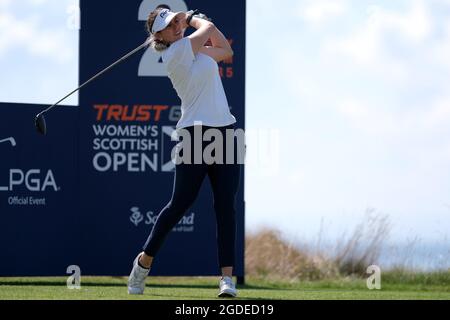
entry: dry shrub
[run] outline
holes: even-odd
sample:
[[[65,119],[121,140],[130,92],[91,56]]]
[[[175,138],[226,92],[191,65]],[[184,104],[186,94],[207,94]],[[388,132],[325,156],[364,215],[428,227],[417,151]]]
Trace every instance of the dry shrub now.
[[[246,274],[252,276],[264,277],[267,279],[285,279],[294,280],[298,279],[307,280],[315,280],[335,276],[337,271],[328,261],[319,255],[312,254],[306,249],[302,249],[291,244],[282,239],[281,231],[265,229],[253,234],[246,235],[245,266]]]
[[[246,238],[245,259],[245,273],[250,276],[263,277],[268,279],[303,280],[311,280],[328,279],[349,276],[357,276],[366,277],[367,267],[378,262],[382,247],[389,234],[390,226],[387,216],[374,213],[375,209],[368,209],[363,221],[353,231],[348,237],[344,235],[332,246],[325,249],[317,247],[314,251],[311,245],[296,245],[283,239],[281,232],[277,230],[265,229],[252,233],[247,234]]]
[[[343,236],[338,242],[334,251],[335,253],[332,258],[337,266],[341,275],[353,275],[366,276],[367,267],[374,264],[379,264],[379,259],[384,242],[388,239],[391,227],[387,215],[376,214],[374,209],[367,209],[366,214],[363,221],[357,225],[349,237]]]

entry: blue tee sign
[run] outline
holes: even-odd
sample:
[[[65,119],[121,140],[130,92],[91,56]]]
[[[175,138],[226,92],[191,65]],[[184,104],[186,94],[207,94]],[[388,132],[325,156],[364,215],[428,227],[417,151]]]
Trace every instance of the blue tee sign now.
[[[180,116],[180,101],[165,72],[160,55],[147,48],[126,60],[82,89],[79,96],[80,105],[75,107],[59,107],[46,115],[49,128],[47,136],[38,136],[33,125],[33,116],[47,106],[1,103],[0,114],[5,121],[0,128],[0,276],[51,275],[65,275],[67,266],[78,265],[82,275],[129,275],[133,258],[141,250],[159,212],[170,199],[173,185],[174,165],[171,159],[171,150],[174,145],[171,135]],[[232,113],[238,120],[236,127],[245,129],[245,1],[235,3],[173,0],[159,1],[126,0],[110,2],[81,0],[80,61],[80,83],[84,81],[142,43],[147,37],[145,22],[149,13],[160,4],[167,4],[174,12],[198,9],[212,19],[229,40],[235,53],[232,59],[219,63],[219,69]],[[216,242],[215,217],[209,180],[205,179],[197,200],[171,232],[154,262],[150,275],[215,275],[219,273]],[[236,205],[238,221],[235,275],[242,277],[244,273],[244,173],[243,170]],[[24,252],[27,256],[26,263],[22,260]]]

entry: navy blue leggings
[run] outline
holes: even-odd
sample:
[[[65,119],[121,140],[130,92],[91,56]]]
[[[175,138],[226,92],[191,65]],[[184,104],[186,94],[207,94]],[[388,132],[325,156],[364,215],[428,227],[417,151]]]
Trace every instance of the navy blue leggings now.
[[[216,225],[219,267],[234,266],[235,250],[236,223],[235,212],[235,199],[239,184],[241,165],[236,162],[236,155],[233,164],[220,164],[215,163],[211,164],[207,164],[202,160],[202,164],[186,164],[184,163],[175,165],[175,173],[173,191],[171,199],[159,214],[154,226],[144,246],[144,252],[148,255],[154,257],[160,248],[168,234],[179,221],[194,202],[197,196],[205,176],[208,175],[210,180],[214,196],[214,206],[216,217]],[[234,129],[234,125],[215,128],[220,130],[225,138],[225,129]],[[189,127],[185,129],[193,135],[194,127]],[[234,154],[237,155],[237,147],[234,138]],[[202,132],[212,127],[201,126]],[[204,142],[201,149],[203,151],[205,146],[211,142]],[[226,148],[223,148],[224,158],[226,160]],[[192,153],[194,149],[192,144]]]

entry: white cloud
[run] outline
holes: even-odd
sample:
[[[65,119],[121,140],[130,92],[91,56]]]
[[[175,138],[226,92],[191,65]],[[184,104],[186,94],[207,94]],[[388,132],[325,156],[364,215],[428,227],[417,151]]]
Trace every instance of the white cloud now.
[[[31,18],[18,18],[7,10],[0,14],[0,57],[4,56],[16,49],[25,50],[31,55],[52,60],[54,60],[59,63],[66,63],[74,60],[76,52],[72,51],[74,46],[71,42],[74,38],[67,34],[71,31],[64,28],[57,30],[47,29],[35,19]]]
[[[392,136],[394,134],[399,130],[399,119],[395,119],[395,114],[381,110],[381,109],[369,104],[367,101],[360,100],[350,97],[337,103],[337,111],[344,116],[352,127],[358,129],[359,132],[362,132],[380,137]]]
[[[373,13],[370,18],[370,22],[378,26],[381,30],[398,32],[412,42],[420,42],[426,39],[430,33],[432,28],[431,22],[432,20],[427,6],[423,0],[416,0],[411,2],[411,8],[405,13],[388,11],[376,6],[372,6],[368,9]]]
[[[0,0],[0,8],[5,8],[9,6],[11,4],[12,0]]]
[[[69,4],[78,3],[74,0],[54,1],[35,1],[31,0],[13,1],[0,0],[0,71],[0,86],[1,90],[0,101],[5,102],[36,103],[53,103],[61,97],[61,92],[67,92],[78,85],[78,32],[66,26],[67,14],[66,9]],[[78,95],[74,94],[63,103],[73,105],[78,105]],[[29,89],[24,91],[24,87]]]
[[[47,0],[28,0],[28,3],[31,5],[38,6],[42,6],[42,5],[47,3],[49,1]]]
[[[432,61],[434,61],[442,66],[446,67],[450,72],[450,21],[447,21],[444,25],[442,30],[443,34],[442,36],[432,47],[428,58]]]
[[[341,16],[348,11],[348,2],[344,0],[345,1],[335,0],[315,0],[313,1],[308,1],[299,5],[296,10],[297,15],[303,19],[307,22],[315,26],[322,24],[328,21],[333,18]]]
[[[417,46],[424,42],[430,35],[432,31],[432,19],[428,9],[423,0],[412,1],[408,11],[404,12],[388,10],[378,5],[372,5],[367,8],[367,16],[362,26],[354,26],[355,31],[348,36],[338,39],[333,39],[324,45],[325,50],[327,50],[331,53],[341,54],[348,57],[357,63],[367,66],[371,66],[375,69],[379,69],[383,62],[387,62],[386,65],[390,70],[396,65],[400,65],[400,58],[393,61],[386,61],[387,58],[392,59],[392,49],[388,44],[387,37],[393,35],[398,36],[410,46]],[[403,73],[400,69],[396,72]],[[413,50],[415,47],[409,48]]]
[[[381,48],[381,36],[380,29],[374,25],[368,23],[363,29],[355,31],[352,35],[343,39],[333,39],[325,43],[323,48],[331,54],[340,54],[348,57],[353,61],[359,64],[368,65],[372,64],[382,55]]]
[[[406,106],[399,110],[392,108],[392,110],[375,105],[368,100],[363,100],[352,97],[343,100],[337,104],[337,111],[347,119],[350,125],[362,132],[386,139],[404,138],[427,137],[437,136],[444,131],[450,131],[450,95],[431,99],[428,104],[417,106]]]
[[[434,2],[439,4],[444,5],[450,6],[450,0],[433,0]]]
[[[450,95],[448,96],[438,98],[433,102],[432,106],[428,112],[422,116],[423,115],[419,115],[419,119],[423,121],[424,128],[429,130],[445,128],[450,128]]]
[[[448,112],[450,99],[446,98],[447,94],[445,82],[450,82],[450,72],[444,68],[450,66],[450,23],[446,22],[446,31],[444,37],[437,37],[437,29],[432,22],[431,7],[427,7],[423,1],[416,0],[404,11],[393,11],[378,6],[369,8],[369,17],[362,26],[355,25],[351,34],[338,38],[324,36],[321,52],[315,57],[314,66],[326,65],[328,75],[343,74],[358,87],[363,87],[366,92],[360,94],[357,90],[353,90],[351,83],[346,86],[340,83],[325,82],[323,76],[318,77],[323,92],[335,92],[332,98],[335,104],[326,104],[346,117],[355,127],[364,132],[383,135],[392,134],[396,135],[420,133],[430,135],[446,126],[450,126],[450,119]],[[404,44],[399,48],[397,43],[387,41],[395,33]],[[308,73],[313,79],[324,72],[320,70]],[[412,96],[417,96],[421,101],[412,101]],[[322,96],[316,94],[316,99],[323,100]],[[303,93],[297,89],[298,95]]]

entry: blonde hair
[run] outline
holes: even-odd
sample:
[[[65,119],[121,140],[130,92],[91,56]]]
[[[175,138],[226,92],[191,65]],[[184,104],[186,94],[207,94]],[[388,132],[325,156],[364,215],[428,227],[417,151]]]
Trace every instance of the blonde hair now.
[[[152,35],[150,37],[150,47],[156,51],[159,52],[166,50],[166,49],[171,45],[161,40],[157,39]]]
[[[157,16],[165,7],[159,6],[161,7],[158,7],[153,11],[149,14],[146,24],[148,34],[150,35],[150,47],[156,51],[160,52],[165,50],[171,45],[161,40],[155,38],[154,34],[151,33],[152,28],[155,20]]]

